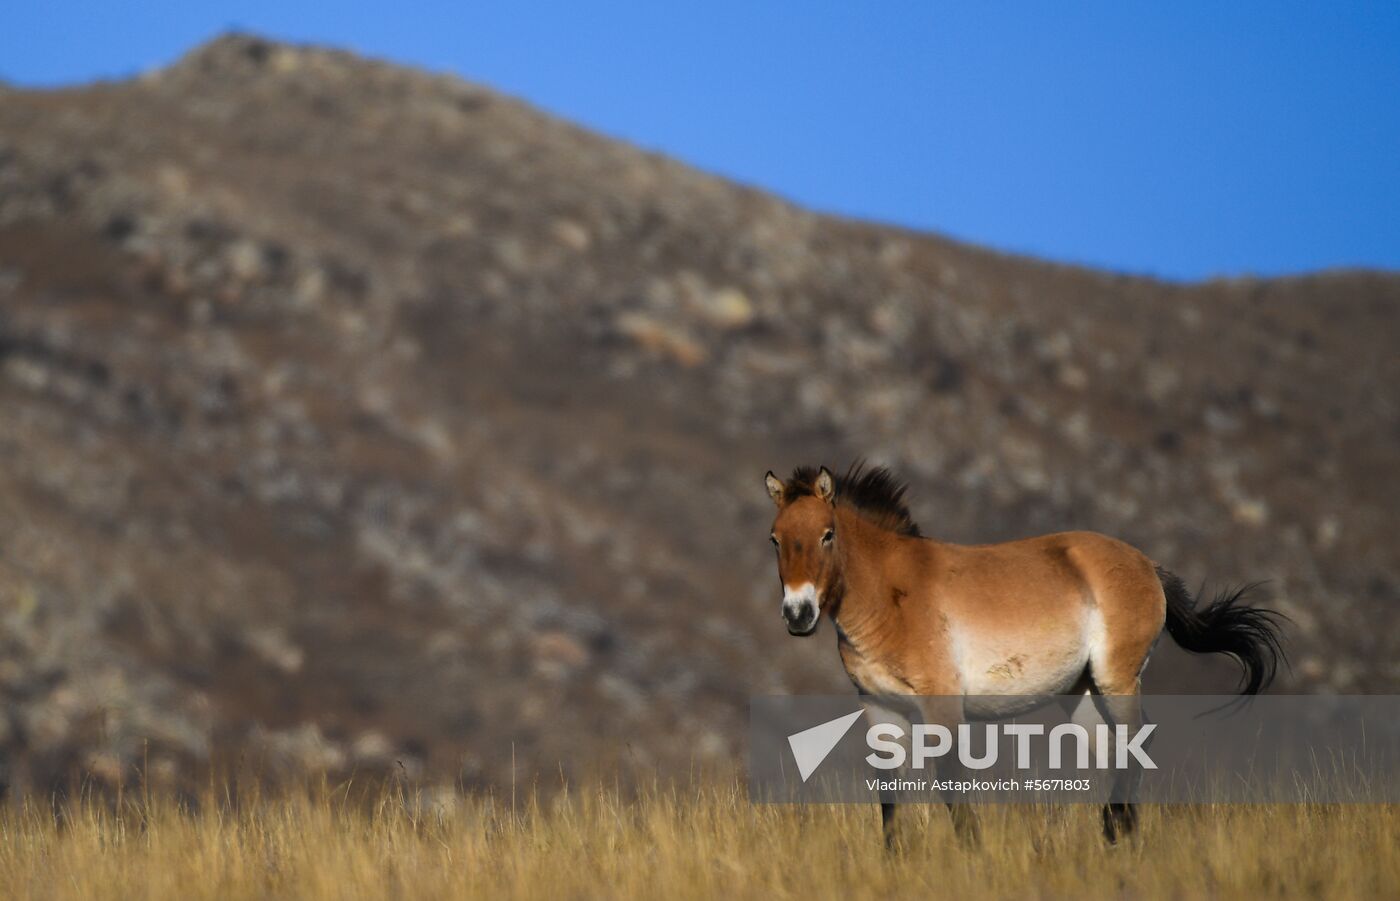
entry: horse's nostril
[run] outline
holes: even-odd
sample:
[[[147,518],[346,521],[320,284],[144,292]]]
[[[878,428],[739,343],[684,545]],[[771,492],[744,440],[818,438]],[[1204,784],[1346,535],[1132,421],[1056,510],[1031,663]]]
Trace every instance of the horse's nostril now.
[[[815,623],[817,616],[816,608],[811,603],[791,606],[785,605],[782,612],[784,620],[790,631],[799,632],[804,632],[810,629]]]

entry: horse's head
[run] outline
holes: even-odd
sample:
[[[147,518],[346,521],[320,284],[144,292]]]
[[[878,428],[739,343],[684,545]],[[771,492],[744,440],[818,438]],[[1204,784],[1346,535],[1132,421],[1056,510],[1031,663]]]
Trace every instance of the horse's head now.
[[[779,575],[783,588],[782,614],[790,635],[806,636],[814,632],[821,614],[835,593],[839,578],[835,509],[835,479],[823,466],[810,486],[810,491],[790,489],[770,471],[765,479],[769,495],[779,510],[769,536],[777,551]]]

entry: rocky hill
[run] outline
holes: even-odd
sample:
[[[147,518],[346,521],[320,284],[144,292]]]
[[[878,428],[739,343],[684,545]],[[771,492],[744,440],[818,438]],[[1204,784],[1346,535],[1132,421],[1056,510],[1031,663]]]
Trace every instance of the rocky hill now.
[[[814,641],[789,639],[779,619],[763,471],[864,456],[905,474],[923,531],[954,541],[988,541],[1065,528],[1095,528],[1132,541],[1191,581],[1270,579],[1276,605],[1293,617],[1291,690],[1400,690],[1400,518],[1399,275],[1358,272],[1178,285],[1003,256],[924,234],[821,216],[559,121],[480,86],[332,52],[231,35],[137,80],[43,93],[0,88],[0,738],[16,790],[46,790],[80,773],[95,783],[189,781],[210,765],[253,764],[264,773],[395,771],[441,784],[500,785],[515,772],[649,774],[654,767],[735,757],[750,693],[847,689],[826,626]],[[1148,672],[1157,691],[1225,689],[1231,667],[1161,649]]]

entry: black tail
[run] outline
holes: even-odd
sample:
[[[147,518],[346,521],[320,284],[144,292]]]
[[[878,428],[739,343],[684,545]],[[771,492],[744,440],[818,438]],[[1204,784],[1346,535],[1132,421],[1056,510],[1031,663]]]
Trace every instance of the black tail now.
[[[1274,679],[1279,662],[1287,661],[1280,642],[1279,628],[1288,618],[1274,611],[1242,604],[1244,597],[1258,585],[1249,584],[1233,590],[1223,590],[1199,611],[1190,592],[1180,578],[1159,566],[1156,570],[1167,600],[1166,629],[1174,641],[1185,650],[1197,653],[1223,653],[1234,657],[1244,669],[1241,694],[1256,695]]]

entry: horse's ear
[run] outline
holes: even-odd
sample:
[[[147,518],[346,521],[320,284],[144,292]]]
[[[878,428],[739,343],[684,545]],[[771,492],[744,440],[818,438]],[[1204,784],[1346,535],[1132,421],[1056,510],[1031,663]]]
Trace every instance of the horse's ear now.
[[[784,499],[784,487],[782,481],[775,476],[772,471],[768,471],[765,477],[765,482],[769,496],[780,509]]]
[[[835,493],[834,477],[824,465],[820,470],[814,485],[816,495],[822,500],[829,503],[833,501]]]

